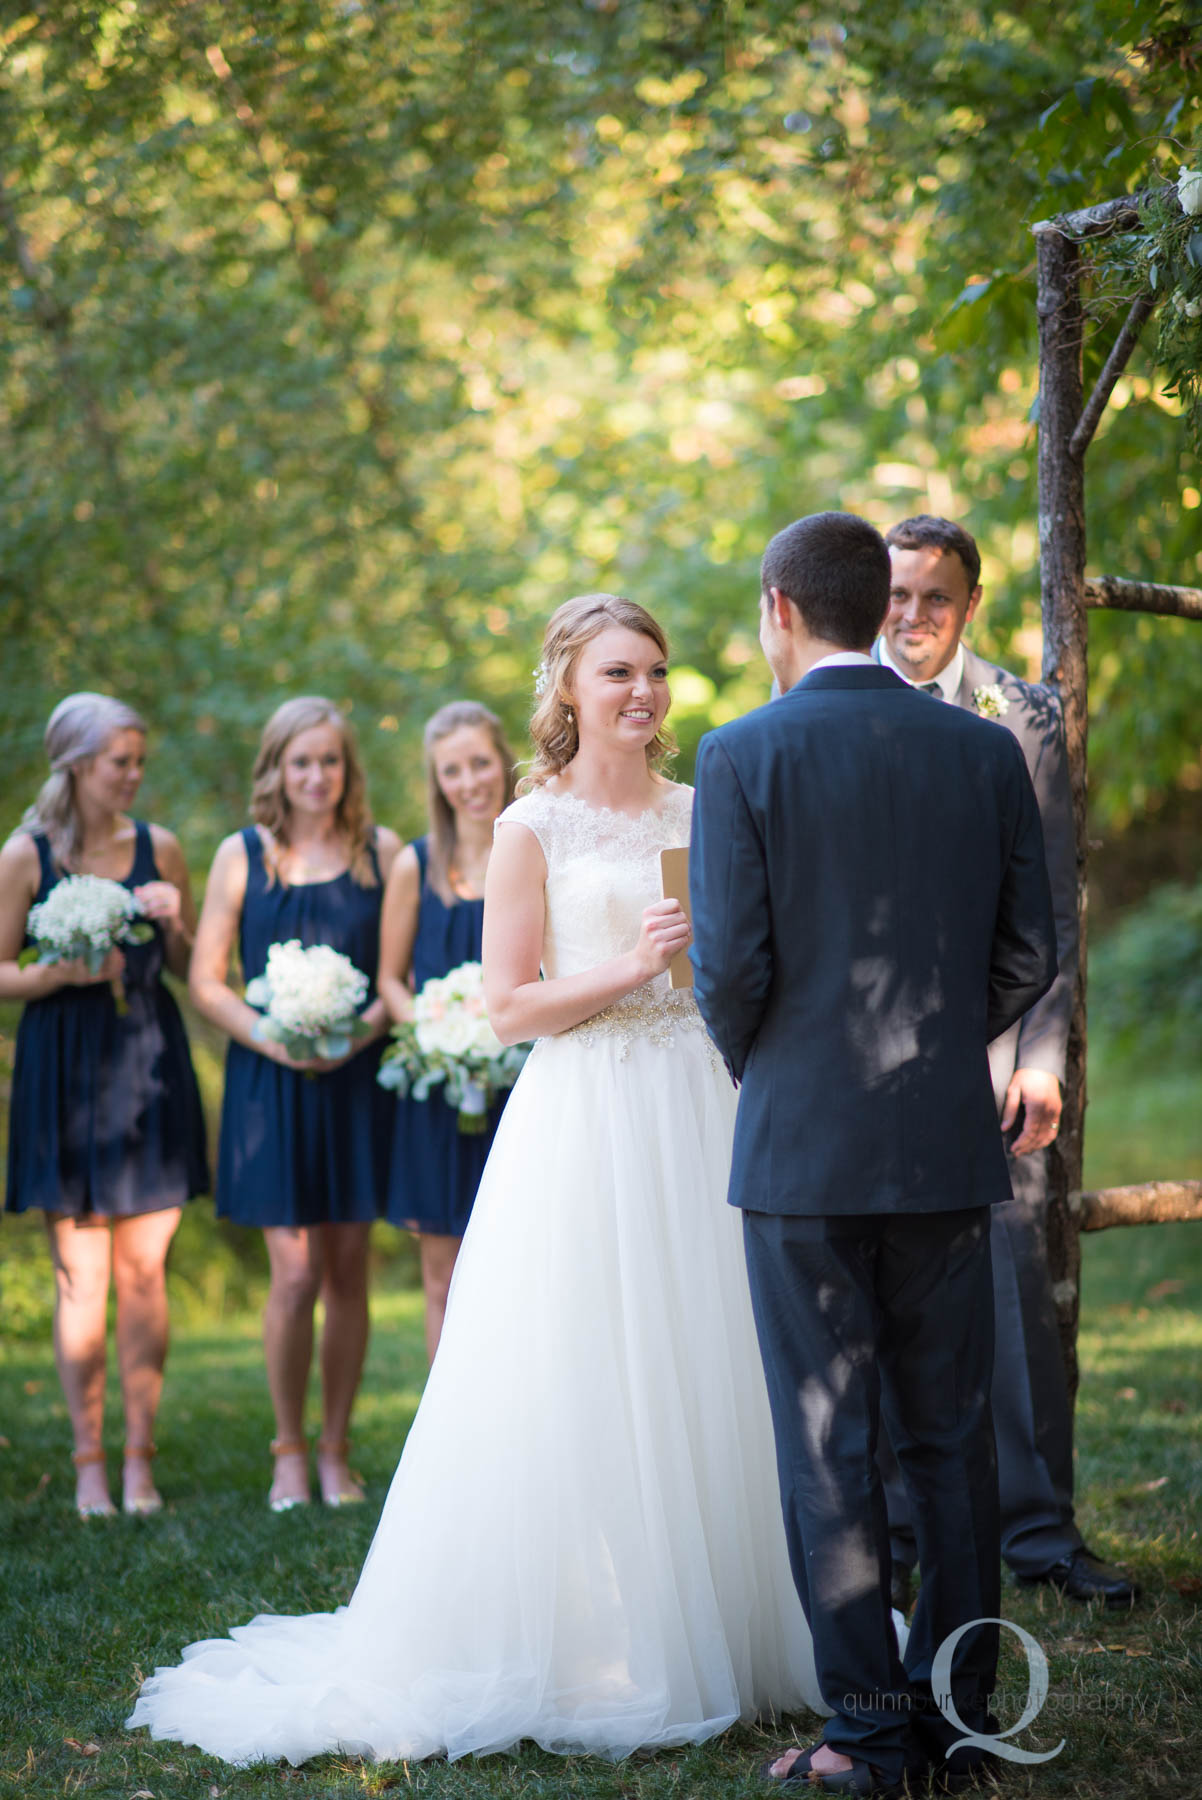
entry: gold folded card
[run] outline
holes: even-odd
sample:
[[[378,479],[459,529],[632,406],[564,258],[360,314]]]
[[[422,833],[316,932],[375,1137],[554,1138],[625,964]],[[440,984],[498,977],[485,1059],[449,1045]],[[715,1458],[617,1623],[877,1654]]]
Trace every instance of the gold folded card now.
[[[689,851],[687,846],[662,850],[660,854],[662,895],[666,899],[677,899],[692,922],[689,895]],[[670,984],[674,990],[693,986],[693,970],[686,950],[682,950],[672,960],[669,966]]]

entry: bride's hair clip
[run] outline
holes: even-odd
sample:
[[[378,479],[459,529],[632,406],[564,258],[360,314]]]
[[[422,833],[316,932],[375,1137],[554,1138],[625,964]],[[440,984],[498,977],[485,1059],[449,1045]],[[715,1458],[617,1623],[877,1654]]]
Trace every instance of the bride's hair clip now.
[[[545,661],[541,661],[532,672],[534,683],[534,694],[537,699],[541,699],[547,689],[549,682],[549,673]]]

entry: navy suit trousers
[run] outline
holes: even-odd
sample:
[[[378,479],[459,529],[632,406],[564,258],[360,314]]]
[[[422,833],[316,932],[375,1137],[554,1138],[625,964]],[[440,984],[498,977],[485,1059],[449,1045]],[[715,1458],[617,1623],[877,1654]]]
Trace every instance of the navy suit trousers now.
[[[994,1318],[988,1207],[957,1211],[820,1217],[744,1212],[744,1232],[753,1304],[775,1428],[779,1477],[792,1573],[812,1632],[819,1684],[832,1713],[823,1736],[833,1748],[874,1765],[885,1781],[899,1781],[908,1748],[939,1759],[959,1734],[938,1712],[931,1693],[931,1660],[947,1635],[973,1620],[996,1620],[1000,1605],[998,1489],[990,1400]],[[890,1542],[875,1448],[883,1416],[908,1487],[924,1577],[904,1659],[899,1656],[890,1607]],[[965,1726],[987,1731],[998,1649],[997,1625],[985,1623],[959,1640],[951,1691]]]

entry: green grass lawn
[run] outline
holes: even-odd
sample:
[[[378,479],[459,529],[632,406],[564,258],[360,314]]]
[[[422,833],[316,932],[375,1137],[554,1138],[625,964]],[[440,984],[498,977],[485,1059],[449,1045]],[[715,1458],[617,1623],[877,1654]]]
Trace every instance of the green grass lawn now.
[[[156,1519],[78,1522],[73,1513],[68,1424],[36,1302],[48,1279],[37,1225],[7,1221],[0,1237],[14,1295],[29,1297],[24,1333],[0,1344],[0,1793],[48,1799],[78,1793],[148,1799],[419,1793],[430,1796],[582,1796],[588,1800],[762,1794],[755,1765],[783,1733],[743,1729],[700,1749],[606,1764],[526,1753],[464,1764],[364,1766],[337,1758],[238,1773],[198,1753],[123,1730],[141,1676],[195,1638],[224,1632],[259,1612],[329,1609],[347,1598],[363,1557],[424,1378],[419,1295],[398,1283],[403,1265],[391,1256],[374,1293],[374,1337],[356,1425],[355,1461],[369,1484],[368,1507],[273,1516],[265,1508],[271,1427],[258,1343],[258,1272],[197,1226],[173,1281],[177,1326],[160,1426],[158,1475],[168,1506]],[[1144,1606],[1120,1617],[1007,1586],[1003,1610],[1044,1644],[1052,1669],[1049,1705],[1021,1741],[1026,1748],[1066,1747],[1052,1762],[1009,1774],[1005,1791],[1018,1796],[1191,1796],[1202,1791],[1202,1226],[1116,1230],[1085,1239],[1079,1421],[1078,1514],[1091,1545],[1133,1567],[1147,1592]],[[1088,1178],[1094,1184],[1153,1175],[1202,1175],[1202,1076],[1149,1079],[1096,1064]],[[1027,1687],[1025,1660],[1007,1633],[1001,1681],[1005,1724],[1017,1720]],[[217,1270],[191,1266],[206,1244]],[[804,1735],[816,1722],[803,1717],[786,1725]]]

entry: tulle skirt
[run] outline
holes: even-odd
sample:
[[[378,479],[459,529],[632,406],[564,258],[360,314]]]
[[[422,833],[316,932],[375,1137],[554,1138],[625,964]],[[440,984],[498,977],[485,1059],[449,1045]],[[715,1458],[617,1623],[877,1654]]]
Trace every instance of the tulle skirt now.
[[[337,1612],[297,1618],[260,1616],[225,1639],[196,1643],[146,1683],[130,1722],[239,1764],[335,1751],[380,1760],[501,1751],[529,1739],[549,1750],[619,1757],[637,1748],[698,1742],[757,1714],[819,1707],[809,1637],[787,1564],[769,1411],[748,1296],[739,1217],[725,1202],[736,1096],[702,1032],[677,1030],[674,1045],[568,1035],[539,1043],[506,1107],[459,1258],[440,1348],[355,1593]]]

